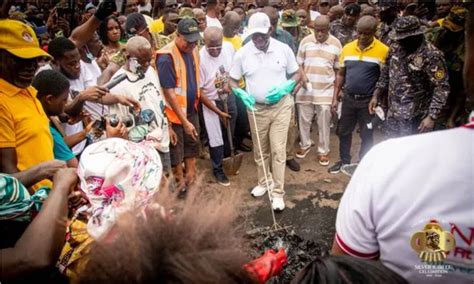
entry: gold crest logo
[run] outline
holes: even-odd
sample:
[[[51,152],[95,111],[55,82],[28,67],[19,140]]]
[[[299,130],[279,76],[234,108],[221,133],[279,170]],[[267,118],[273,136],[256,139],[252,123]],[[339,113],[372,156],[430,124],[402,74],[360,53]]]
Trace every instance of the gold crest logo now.
[[[444,79],[445,77],[445,72],[443,70],[440,70],[436,71],[434,75],[435,77],[435,79],[440,80]]]
[[[455,246],[455,240],[452,234],[448,231],[443,231],[443,228],[435,221],[429,221],[431,222],[425,225],[423,231],[419,231],[414,234],[411,238],[411,246],[418,254],[420,259],[424,262],[431,264],[443,262],[446,258],[448,252],[452,250]]]

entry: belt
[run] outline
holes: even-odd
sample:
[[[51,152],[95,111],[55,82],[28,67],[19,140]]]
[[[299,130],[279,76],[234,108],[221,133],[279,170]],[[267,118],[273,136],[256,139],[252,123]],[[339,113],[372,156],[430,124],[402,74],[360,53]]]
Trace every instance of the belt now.
[[[365,94],[359,94],[349,93],[345,93],[349,96],[356,100],[363,100],[369,98],[373,97],[371,96],[373,95]]]
[[[288,94],[284,96],[277,102],[275,103],[268,103],[264,102],[260,103],[261,102],[256,102],[255,105],[258,106],[263,107],[274,106],[280,103],[284,100],[285,100],[288,95]]]
[[[255,105],[261,107],[274,106],[275,104],[264,103],[260,103],[256,102]]]

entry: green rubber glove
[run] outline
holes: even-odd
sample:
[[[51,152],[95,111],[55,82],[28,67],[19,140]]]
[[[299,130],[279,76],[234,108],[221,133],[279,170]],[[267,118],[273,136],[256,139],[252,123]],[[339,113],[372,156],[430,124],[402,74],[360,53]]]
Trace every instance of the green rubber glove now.
[[[244,103],[247,107],[248,108],[254,111],[256,111],[255,110],[254,106],[256,102],[254,97],[250,95],[244,90],[241,88],[233,88],[232,90],[235,95],[241,98]]]
[[[266,96],[266,102],[269,104],[275,104],[279,102],[283,97],[292,92],[296,85],[296,84],[295,80],[289,80],[276,87],[272,87],[269,92],[269,95]]]

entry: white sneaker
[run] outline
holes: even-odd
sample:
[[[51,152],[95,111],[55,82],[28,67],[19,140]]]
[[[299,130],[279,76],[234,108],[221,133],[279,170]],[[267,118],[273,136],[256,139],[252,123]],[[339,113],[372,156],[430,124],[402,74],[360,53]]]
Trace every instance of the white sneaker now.
[[[252,189],[251,194],[254,197],[258,197],[262,196],[266,193],[267,189],[267,187],[262,185],[257,185]],[[273,183],[270,183],[270,189],[273,189]]]
[[[285,205],[283,197],[272,197],[272,209],[275,211],[283,211],[285,209]]]

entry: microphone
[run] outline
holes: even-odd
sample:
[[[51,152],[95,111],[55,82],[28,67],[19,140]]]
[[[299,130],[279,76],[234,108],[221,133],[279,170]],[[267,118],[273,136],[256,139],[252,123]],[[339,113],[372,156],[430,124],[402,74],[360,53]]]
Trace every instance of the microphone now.
[[[111,89],[126,79],[127,79],[127,75],[128,74],[124,73],[122,74],[121,74],[111,81],[104,86],[106,88],[109,90]]]

